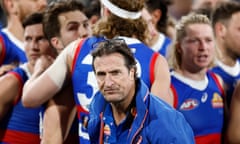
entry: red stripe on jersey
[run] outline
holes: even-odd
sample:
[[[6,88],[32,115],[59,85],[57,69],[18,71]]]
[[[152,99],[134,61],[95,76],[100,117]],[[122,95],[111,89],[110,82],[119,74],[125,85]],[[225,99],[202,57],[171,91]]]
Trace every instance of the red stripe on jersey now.
[[[216,83],[216,84],[218,87],[223,97],[224,95],[225,97],[225,93],[223,88],[220,82],[215,73],[211,72],[210,73],[210,74],[213,78]]]
[[[2,65],[6,54],[6,48],[4,44],[4,42],[2,36],[0,36],[0,44],[2,49],[0,55],[0,65]]]
[[[154,53],[151,60],[150,67],[150,80],[151,86],[154,81],[155,77],[154,78],[155,73],[154,75],[155,65],[156,61],[159,55],[158,53]]]
[[[17,84],[19,84],[18,95],[18,96],[15,100],[13,104],[14,104],[14,105],[18,103],[21,98],[22,94],[23,85],[24,85],[22,77],[17,73],[13,71],[10,71],[8,74],[12,75],[17,78],[17,79],[19,83]]]
[[[178,102],[178,98],[176,90],[173,84],[171,84],[170,87],[171,90],[173,95],[173,107],[176,108],[177,108]]]
[[[70,72],[73,72],[75,68],[75,66],[78,56],[80,53],[80,51],[84,42],[86,39],[82,39],[78,45],[78,46],[74,54],[74,56],[72,66],[72,70],[71,68],[72,71]]]
[[[5,130],[0,130],[0,138],[1,142],[3,142],[13,144],[39,144],[40,142],[40,138],[39,134],[36,134],[24,132],[13,130],[9,130],[3,131]]]
[[[221,144],[221,134],[216,134],[218,133],[214,134],[210,134],[201,136],[196,136],[195,139],[196,144]]]
[[[78,118],[80,118],[80,113],[84,113],[89,114],[89,112],[85,110],[82,106],[78,105],[77,108],[78,114]]]

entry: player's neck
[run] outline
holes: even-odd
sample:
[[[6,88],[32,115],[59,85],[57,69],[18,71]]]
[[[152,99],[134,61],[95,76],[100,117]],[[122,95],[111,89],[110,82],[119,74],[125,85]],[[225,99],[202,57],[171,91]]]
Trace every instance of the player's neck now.
[[[22,25],[20,21],[19,20],[11,19],[12,20],[8,20],[8,22],[7,27],[6,27],[9,32],[13,34],[12,35],[16,37],[18,40],[23,41],[23,36],[24,30]]]
[[[159,33],[155,35],[155,37],[154,35],[150,41],[149,46],[150,44],[150,47],[154,46],[157,42],[159,38],[160,34]]]
[[[205,79],[206,71],[207,73],[207,68],[205,69],[200,70],[202,71],[195,72],[191,72],[187,70],[183,69],[179,69],[175,71],[184,77],[188,78],[193,80],[200,81]]]

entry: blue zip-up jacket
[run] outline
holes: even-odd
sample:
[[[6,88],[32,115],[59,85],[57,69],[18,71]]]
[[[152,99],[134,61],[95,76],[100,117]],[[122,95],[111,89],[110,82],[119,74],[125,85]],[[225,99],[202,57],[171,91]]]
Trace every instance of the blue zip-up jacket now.
[[[91,52],[94,48],[93,45],[101,41],[103,41],[106,39],[103,37],[92,37],[85,40],[82,40],[77,43],[79,43],[76,51],[75,52],[72,64],[72,78],[73,88],[75,100],[77,106],[79,123],[79,140],[81,144],[89,144],[89,137],[87,131],[87,121],[89,118],[89,106],[91,101],[98,90],[97,81],[96,81],[92,67],[92,59]],[[137,63],[137,69],[139,77],[143,80],[146,85],[150,88],[152,83],[154,82],[154,68],[156,61],[159,56],[159,53],[153,51],[148,47],[135,38],[123,37],[119,37],[117,38],[124,39],[133,53],[136,59]]]
[[[171,107],[166,103],[157,97],[150,94],[148,88],[140,79],[137,83],[136,101],[136,113],[134,118],[128,129],[124,131],[126,134],[121,134],[114,139],[117,139],[115,143],[136,144],[134,143],[151,144],[194,144],[194,138],[192,130],[181,113],[178,112]],[[106,130],[106,125],[103,121],[106,119],[104,113],[110,110],[106,108],[110,108],[110,104],[105,101],[103,96],[99,93],[97,93],[94,98],[90,106],[90,119],[88,125],[88,129],[90,137],[91,143],[95,144],[100,143],[109,143],[114,144],[108,141],[102,137],[107,137],[104,135],[109,135],[113,134],[111,127]],[[116,131],[116,136],[118,133]]]

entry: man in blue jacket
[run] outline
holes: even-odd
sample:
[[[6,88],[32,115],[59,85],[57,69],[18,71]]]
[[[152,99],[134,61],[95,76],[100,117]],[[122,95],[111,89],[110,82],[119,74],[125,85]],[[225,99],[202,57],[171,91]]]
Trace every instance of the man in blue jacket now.
[[[90,119],[88,123],[88,127],[91,143],[109,143],[113,144],[118,143],[124,143],[128,144],[133,143],[173,144],[194,144],[193,132],[189,125],[181,114],[173,109],[167,104],[157,97],[150,94],[147,87],[137,76],[135,59],[131,51],[122,39],[113,39],[111,40],[105,40],[96,44],[96,47],[92,53],[93,59],[93,67],[96,77],[100,92],[94,97],[90,107]]]

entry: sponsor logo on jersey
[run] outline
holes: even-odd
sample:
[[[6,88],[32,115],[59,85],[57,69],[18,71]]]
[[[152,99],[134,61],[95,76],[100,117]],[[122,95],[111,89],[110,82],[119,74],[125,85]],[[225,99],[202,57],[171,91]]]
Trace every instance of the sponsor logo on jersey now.
[[[215,93],[214,92],[213,97],[211,101],[212,103],[212,107],[215,108],[222,108],[223,106],[223,100],[221,96],[217,93]]]
[[[208,94],[206,92],[202,95],[201,100],[201,102],[204,103],[206,102],[208,98]]]
[[[180,107],[180,110],[192,110],[196,108],[196,106],[197,108],[199,104],[198,100],[194,99],[188,99],[184,101]]]

